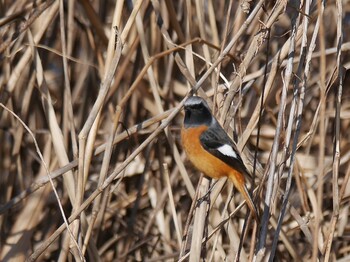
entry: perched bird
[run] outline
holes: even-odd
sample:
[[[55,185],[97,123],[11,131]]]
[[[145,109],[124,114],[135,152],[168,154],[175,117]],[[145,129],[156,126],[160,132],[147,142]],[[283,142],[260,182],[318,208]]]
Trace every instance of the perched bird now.
[[[247,189],[246,180],[250,175],[242,160],[234,142],[230,138],[212,114],[208,105],[205,100],[197,96],[193,96],[186,99],[184,106],[185,114],[183,126],[181,132],[181,136],[183,147],[189,159],[198,170],[202,172],[207,176],[216,179],[224,177],[228,177],[243,196],[254,217],[258,220],[258,212]]]

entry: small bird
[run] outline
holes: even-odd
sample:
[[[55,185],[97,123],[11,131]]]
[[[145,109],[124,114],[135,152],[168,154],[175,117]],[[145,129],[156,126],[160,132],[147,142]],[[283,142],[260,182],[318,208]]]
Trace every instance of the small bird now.
[[[243,196],[254,217],[258,220],[258,211],[248,191],[246,184],[246,178],[251,177],[249,172],[243,162],[234,142],[230,138],[213,115],[207,103],[203,98],[196,96],[192,96],[187,99],[184,104],[185,116],[183,126],[181,132],[181,136],[183,147],[189,159],[198,170],[202,172],[207,176],[216,179],[224,177],[228,177]]]

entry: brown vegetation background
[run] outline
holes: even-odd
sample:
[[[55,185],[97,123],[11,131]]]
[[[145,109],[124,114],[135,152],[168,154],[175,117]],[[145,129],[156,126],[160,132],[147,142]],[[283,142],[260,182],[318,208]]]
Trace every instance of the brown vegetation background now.
[[[349,89],[350,1],[281,1],[159,0],[145,1],[51,0],[43,1],[1,0],[0,8],[0,260],[5,261],[82,261],[258,261],[350,261],[349,199],[350,117]],[[180,130],[183,119],[182,105],[190,90],[207,99],[214,113],[241,150],[248,167],[255,174],[256,202],[262,214],[258,223],[249,217],[240,195],[223,179],[216,182],[202,177],[187,161],[181,146]]]

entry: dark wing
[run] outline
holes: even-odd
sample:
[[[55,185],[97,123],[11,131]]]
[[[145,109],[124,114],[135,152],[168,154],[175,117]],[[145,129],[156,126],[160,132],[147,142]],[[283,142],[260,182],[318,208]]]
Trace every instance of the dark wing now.
[[[244,164],[234,143],[223,129],[218,123],[214,123],[216,124],[203,132],[200,138],[201,143],[204,149],[216,157],[220,159],[228,165],[240,172],[249,176],[250,178],[250,173],[246,168]],[[223,153],[226,152],[226,154]]]

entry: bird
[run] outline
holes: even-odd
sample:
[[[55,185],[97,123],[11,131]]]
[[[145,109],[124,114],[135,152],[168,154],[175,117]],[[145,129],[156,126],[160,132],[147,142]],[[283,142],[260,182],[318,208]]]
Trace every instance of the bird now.
[[[216,179],[227,177],[242,195],[245,200],[255,219],[259,221],[258,211],[247,188],[247,183],[246,178],[252,178],[245,165],[235,144],[212,114],[207,102],[202,98],[198,96],[192,96],[187,98],[184,104],[184,108],[185,114],[183,124],[181,130],[181,139],[184,150],[188,158],[196,168],[207,176]]]

